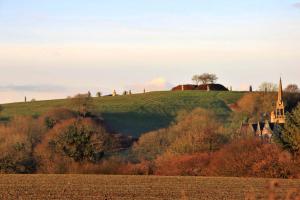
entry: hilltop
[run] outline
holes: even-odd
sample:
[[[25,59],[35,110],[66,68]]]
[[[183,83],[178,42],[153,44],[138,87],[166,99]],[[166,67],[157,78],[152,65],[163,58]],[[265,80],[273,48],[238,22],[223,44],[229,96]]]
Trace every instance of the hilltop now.
[[[182,110],[189,111],[197,107],[211,109],[217,113],[221,118],[225,119],[231,112],[231,111],[228,105],[234,103],[245,94],[242,92],[219,92],[213,91],[209,92],[203,91],[179,91],[175,92],[167,91],[161,92],[151,92],[144,94],[136,94],[124,96],[119,96],[113,97],[109,96],[105,97],[93,98],[94,102],[94,108],[95,112],[100,113],[108,127],[114,131],[135,137],[139,137],[143,133],[161,128],[166,127],[175,120],[177,113]],[[8,120],[12,117],[17,115],[30,116],[36,117],[46,112],[51,109],[62,107],[73,109],[69,99],[61,99],[59,100],[52,100],[21,103],[14,103],[2,105],[4,109],[1,113],[1,117],[2,121]]]

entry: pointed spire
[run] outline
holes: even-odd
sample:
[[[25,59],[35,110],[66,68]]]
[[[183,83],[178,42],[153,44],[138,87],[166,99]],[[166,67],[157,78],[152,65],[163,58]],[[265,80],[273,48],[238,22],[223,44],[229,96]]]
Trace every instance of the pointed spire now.
[[[280,76],[280,79],[278,91],[278,102],[282,102],[283,91],[282,88],[282,80]]]

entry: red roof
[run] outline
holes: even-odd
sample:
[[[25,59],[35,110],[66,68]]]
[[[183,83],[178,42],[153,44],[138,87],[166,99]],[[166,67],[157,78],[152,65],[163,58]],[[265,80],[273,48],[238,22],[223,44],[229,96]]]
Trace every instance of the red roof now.
[[[198,86],[196,85],[188,84],[186,85],[179,85],[173,88],[172,87],[172,91],[181,91],[182,89],[185,90],[199,90],[206,91],[208,88],[209,86],[209,90],[214,91],[228,91],[228,89],[222,85],[220,84],[203,84]]]

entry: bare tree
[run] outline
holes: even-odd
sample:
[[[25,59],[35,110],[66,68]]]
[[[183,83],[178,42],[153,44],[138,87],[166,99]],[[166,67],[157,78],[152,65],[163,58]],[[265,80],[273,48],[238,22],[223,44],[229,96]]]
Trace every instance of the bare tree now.
[[[192,77],[192,81],[194,81],[196,85],[199,85],[200,82],[199,75],[195,75]]]
[[[192,79],[195,83],[196,81],[196,83],[198,86],[201,81],[203,85],[204,84],[215,83],[215,81],[219,78],[214,74],[204,73],[200,75],[194,75]]]
[[[273,92],[278,90],[278,88],[277,84],[268,82],[263,82],[259,87],[259,91]]]
[[[285,89],[284,91],[286,92],[295,93],[300,92],[298,85],[294,84],[289,84]]]

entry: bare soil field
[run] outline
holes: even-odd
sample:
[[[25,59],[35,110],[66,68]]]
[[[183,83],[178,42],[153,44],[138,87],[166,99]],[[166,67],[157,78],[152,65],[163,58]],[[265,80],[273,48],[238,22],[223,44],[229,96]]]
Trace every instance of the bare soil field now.
[[[270,195],[275,195],[276,199],[284,199],[300,188],[300,180],[280,180],[264,179],[242,178],[203,177],[165,177],[143,176],[115,176],[93,175],[0,175],[0,199],[91,199],[110,200],[155,199],[215,199],[219,200],[224,199],[268,199]],[[276,182],[274,193],[268,188],[271,182]]]

